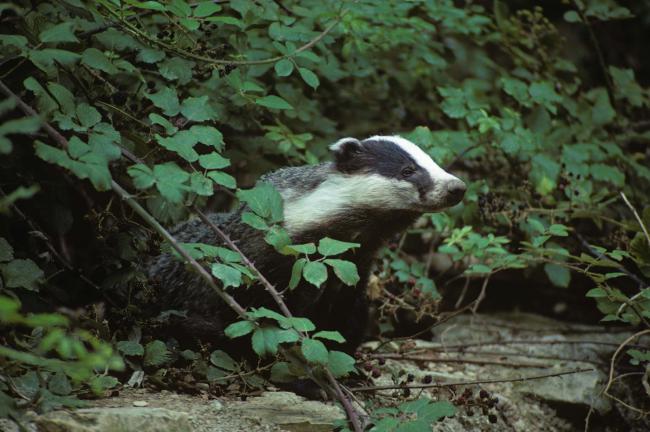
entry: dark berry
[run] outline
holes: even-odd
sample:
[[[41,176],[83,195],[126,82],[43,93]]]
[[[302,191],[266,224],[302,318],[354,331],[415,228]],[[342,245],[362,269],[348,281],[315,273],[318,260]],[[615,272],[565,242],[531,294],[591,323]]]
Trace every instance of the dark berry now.
[[[375,378],[379,378],[381,375],[381,371],[377,368],[373,368],[372,371],[372,377]]]
[[[430,384],[432,381],[432,376],[430,375],[425,375],[422,380],[422,383],[426,384]]]
[[[363,356],[362,352],[358,351],[357,350],[354,354],[354,358],[357,359],[357,360],[362,358]]]
[[[411,393],[411,390],[408,388],[404,388],[403,391],[403,396],[405,397],[409,397]]]
[[[364,370],[369,371],[371,371],[373,369],[373,365],[368,361],[366,362],[365,362],[363,366]]]
[[[489,393],[485,390],[482,389],[479,394],[479,395],[481,399],[485,399],[489,397]]]
[[[149,89],[153,89],[155,86],[155,82],[151,81],[149,81],[147,82],[147,86]]]
[[[495,424],[493,423],[497,423],[497,416],[494,414],[490,414],[488,417],[489,422]]]
[[[470,417],[472,417],[474,414],[473,410],[469,407],[467,407],[466,411],[466,415]]]
[[[379,358],[378,360],[378,364],[381,366],[385,365],[386,361],[386,359],[384,358]]]
[[[409,383],[414,381],[415,380],[415,376],[412,374],[408,374],[407,377],[407,382],[409,382]]]

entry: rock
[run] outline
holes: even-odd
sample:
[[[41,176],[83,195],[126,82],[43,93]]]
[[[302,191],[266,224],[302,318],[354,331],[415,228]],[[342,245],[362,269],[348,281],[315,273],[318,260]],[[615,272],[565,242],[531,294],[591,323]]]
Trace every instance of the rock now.
[[[82,409],[71,412],[58,411],[37,417],[36,422],[39,431],[46,432],[130,432],[136,431],[141,432],[162,432],[191,431],[188,413],[169,410],[164,408],[151,408],[129,407],[127,408],[96,408]]]
[[[295,432],[308,432],[331,431],[333,422],[338,419],[344,418],[344,412],[336,406],[322,402],[307,400],[291,392],[265,392],[259,397],[250,398],[245,402],[233,402],[228,408],[246,418],[255,418],[279,426],[284,430]]]
[[[134,407],[144,407],[148,406],[148,402],[140,400],[136,400],[138,401],[134,401],[133,404]]]

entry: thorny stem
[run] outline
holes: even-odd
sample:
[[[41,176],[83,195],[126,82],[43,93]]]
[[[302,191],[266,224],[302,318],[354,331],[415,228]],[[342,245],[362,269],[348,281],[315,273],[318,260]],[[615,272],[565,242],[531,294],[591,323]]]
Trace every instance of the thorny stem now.
[[[111,188],[122,199],[157,232],[192,266],[222,300],[242,318],[246,320],[250,320],[245,309],[240,306],[234,298],[217,286],[211,274],[192,257],[188,253],[169,232],[136,201],[131,194],[124,189],[115,181],[111,179]],[[330,384],[334,390],[335,395],[343,405],[355,432],[362,432],[358,415],[348,399],[344,395],[339,384],[329,370],[325,368],[326,375]],[[292,317],[286,306],[272,284],[268,282],[234,243],[215,225],[211,223],[211,227],[221,233],[230,245],[234,246],[235,251],[239,253],[248,265],[256,272],[267,288],[281,308],[286,309],[285,315]],[[14,99],[19,107],[26,115],[38,117],[38,113],[15,94],[0,80],[0,89],[6,96]],[[41,126],[55,142],[65,149],[69,147],[68,140],[47,122],[42,121]]]
[[[445,383],[420,384],[412,385],[397,385],[375,386],[369,386],[350,388],[351,391],[359,392],[363,392],[383,390],[402,389],[406,388],[413,389],[436,388],[440,388],[456,386],[463,386],[483,384],[518,382],[528,381],[574,374],[595,371],[595,369],[585,368],[571,371],[566,371],[557,373],[515,378],[486,380],[472,381]]]

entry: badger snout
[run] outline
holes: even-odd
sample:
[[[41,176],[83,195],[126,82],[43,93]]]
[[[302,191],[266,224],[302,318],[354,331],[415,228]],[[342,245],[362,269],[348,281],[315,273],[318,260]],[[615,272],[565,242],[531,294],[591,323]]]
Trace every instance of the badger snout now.
[[[446,206],[450,207],[455,205],[459,203],[463,198],[465,194],[467,188],[465,183],[457,178],[449,179],[444,186],[445,193],[444,200]]]

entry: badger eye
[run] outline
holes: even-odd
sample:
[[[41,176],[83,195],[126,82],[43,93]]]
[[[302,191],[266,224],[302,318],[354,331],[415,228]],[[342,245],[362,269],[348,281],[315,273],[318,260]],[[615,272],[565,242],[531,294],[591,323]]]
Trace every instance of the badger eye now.
[[[407,178],[411,176],[415,173],[415,169],[412,167],[407,167],[403,169],[401,173],[402,177]]]

